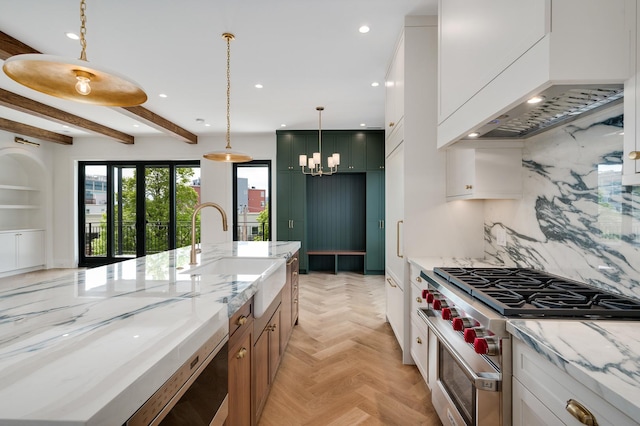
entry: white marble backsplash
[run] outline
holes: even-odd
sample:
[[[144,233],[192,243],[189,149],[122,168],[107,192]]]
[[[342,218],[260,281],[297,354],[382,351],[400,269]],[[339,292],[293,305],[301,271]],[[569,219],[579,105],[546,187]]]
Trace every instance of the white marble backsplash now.
[[[523,152],[523,198],[519,200],[492,200],[485,203],[485,261],[499,265],[535,268],[577,280],[635,298],[640,300],[640,187],[622,187],[621,180],[623,141],[623,113],[620,105],[527,140]],[[507,246],[498,246],[496,236],[503,229],[507,234]]]

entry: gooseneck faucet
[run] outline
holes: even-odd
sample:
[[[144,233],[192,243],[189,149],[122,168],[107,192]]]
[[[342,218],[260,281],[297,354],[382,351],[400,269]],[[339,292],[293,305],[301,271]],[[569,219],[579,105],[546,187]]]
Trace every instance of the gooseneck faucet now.
[[[222,217],[222,221],[223,231],[228,231],[227,218],[225,211],[218,204],[211,202],[206,202],[200,204],[196,206],[194,211],[192,215],[191,228],[191,238],[192,236],[191,244],[190,261],[190,265],[194,265],[197,264],[196,257],[196,234],[195,230],[196,224],[196,217],[199,211],[206,207],[213,207],[217,209],[220,213]]]

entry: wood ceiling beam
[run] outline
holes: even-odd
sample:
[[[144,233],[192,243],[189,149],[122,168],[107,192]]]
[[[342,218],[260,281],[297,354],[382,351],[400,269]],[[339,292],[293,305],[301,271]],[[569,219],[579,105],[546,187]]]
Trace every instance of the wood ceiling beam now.
[[[36,127],[25,124],[2,118],[0,118],[0,129],[12,133],[16,133],[24,136],[36,138],[47,141],[67,145],[72,145],[73,141],[72,137],[53,132]]]
[[[134,144],[134,137],[116,130],[66,112],[0,88],[0,105],[45,119],[54,121],[63,124],[67,124],[77,128],[83,129],[93,133],[100,134],[126,144]]]
[[[164,118],[141,106],[131,107],[113,108],[117,111],[125,114],[171,136],[176,137],[185,142],[192,144],[197,144],[199,138],[194,134],[172,122]],[[5,60],[14,55],[30,53],[42,53],[38,51],[1,31],[0,33],[0,59]],[[134,142],[124,142],[128,144]],[[4,105],[10,108],[10,105]]]

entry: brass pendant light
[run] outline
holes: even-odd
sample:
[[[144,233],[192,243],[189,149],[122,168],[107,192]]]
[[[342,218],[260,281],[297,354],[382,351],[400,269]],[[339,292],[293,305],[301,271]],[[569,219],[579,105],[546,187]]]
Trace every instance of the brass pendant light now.
[[[86,56],[86,5],[85,0],[81,0],[80,8],[81,27],[80,31],[81,53],[79,60],[43,54],[23,54],[10,57],[4,62],[3,70],[7,76],[19,83],[34,90],[56,97],[89,104],[109,106],[135,106],[146,102],[147,96],[143,89],[134,81],[120,74],[102,67],[90,66]]]
[[[227,86],[226,99],[227,97],[226,112],[227,127],[226,134],[226,147],[224,151],[216,151],[203,154],[204,158],[215,161],[234,163],[239,163],[251,161],[252,157],[246,154],[235,151],[233,151],[230,142],[230,42],[236,38],[232,33],[223,33],[221,37],[227,41],[227,70],[226,74],[227,80]]]

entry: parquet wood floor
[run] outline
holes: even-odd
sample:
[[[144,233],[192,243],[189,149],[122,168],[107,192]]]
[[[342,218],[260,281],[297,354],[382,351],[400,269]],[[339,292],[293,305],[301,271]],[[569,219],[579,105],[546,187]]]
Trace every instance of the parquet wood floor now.
[[[299,277],[299,296],[300,304],[299,323],[294,330],[259,422],[259,426],[394,425],[442,425],[430,401],[430,393],[416,367],[402,364],[400,349],[385,316],[385,298],[384,277],[341,272],[337,275],[318,272],[313,272]]]

